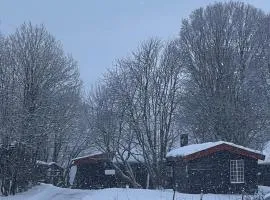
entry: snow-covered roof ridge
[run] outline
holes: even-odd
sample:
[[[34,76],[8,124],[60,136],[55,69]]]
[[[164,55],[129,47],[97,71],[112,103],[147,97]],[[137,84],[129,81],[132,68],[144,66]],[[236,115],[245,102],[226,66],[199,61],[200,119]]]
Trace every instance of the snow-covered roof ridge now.
[[[251,152],[258,154],[261,154],[261,152],[253,149],[248,148],[243,146],[228,142],[222,141],[218,141],[216,142],[210,142],[198,144],[193,144],[185,146],[172,150],[171,151],[167,153],[166,157],[182,157],[190,155],[207,149],[223,144],[226,144],[231,146],[234,147]]]

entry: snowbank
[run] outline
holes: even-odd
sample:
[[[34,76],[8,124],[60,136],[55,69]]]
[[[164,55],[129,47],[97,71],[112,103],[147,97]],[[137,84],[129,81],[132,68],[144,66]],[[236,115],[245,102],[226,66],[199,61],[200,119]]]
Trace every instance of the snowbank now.
[[[88,190],[70,189],[60,188],[47,184],[41,184],[24,193],[20,193],[14,196],[4,197],[0,197],[1,200],[63,200],[123,200],[172,200],[173,194],[173,190],[155,190],[137,189],[115,188],[106,189],[98,190]],[[203,200],[237,200],[241,199],[241,195],[226,195],[206,194],[203,196]],[[176,200],[200,200],[200,194],[186,194],[176,193]]]

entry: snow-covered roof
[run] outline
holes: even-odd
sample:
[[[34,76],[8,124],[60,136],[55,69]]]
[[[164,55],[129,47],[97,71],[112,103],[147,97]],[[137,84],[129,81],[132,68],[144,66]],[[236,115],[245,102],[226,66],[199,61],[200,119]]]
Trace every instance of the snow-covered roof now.
[[[95,153],[79,157],[72,159],[72,164],[75,165],[76,165],[84,163],[95,163],[99,161],[105,161],[109,159],[109,160],[112,159],[113,154],[111,153],[103,153],[95,152]]]
[[[144,159],[141,153],[136,149],[132,149],[130,154],[129,155],[127,151],[120,152],[123,154],[121,154],[122,158],[129,162],[144,162]],[[99,159],[103,157],[101,156],[106,154],[106,153],[98,151],[95,152],[87,155],[86,155],[74,158],[73,160],[72,158],[73,163],[80,160],[91,159]],[[115,155],[115,153],[112,158],[112,161],[115,162],[122,162],[119,155]],[[99,157],[100,156],[102,157]]]
[[[82,159],[87,158],[98,155],[103,154],[103,152],[96,152],[82,156],[74,158],[71,160],[73,161]]]
[[[122,153],[122,159],[126,160],[128,162],[135,163],[144,162],[144,158],[142,154],[143,153],[135,152],[133,149],[130,155],[127,151],[126,151]],[[114,155],[113,162],[117,163],[118,162],[122,162],[122,161],[119,155],[116,155],[115,157]]]
[[[44,165],[49,166],[56,165],[60,167],[62,167],[55,162],[48,162],[37,160],[36,163],[40,165]]]
[[[171,151],[167,153],[166,157],[184,157],[210,148],[220,145],[225,144],[234,147],[250,152],[258,154],[262,154],[260,153],[262,152],[248,148],[228,142],[223,141],[220,141],[216,142],[210,142],[198,144],[195,144],[189,145],[172,150]]]

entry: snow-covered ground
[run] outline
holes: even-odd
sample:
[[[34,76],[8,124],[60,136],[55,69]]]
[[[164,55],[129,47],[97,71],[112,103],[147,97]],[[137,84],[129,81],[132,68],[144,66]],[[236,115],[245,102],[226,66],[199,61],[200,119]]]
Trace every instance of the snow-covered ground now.
[[[47,184],[42,184],[33,188],[26,192],[17,194],[15,196],[1,197],[0,195],[0,199],[7,200],[173,200],[173,192],[169,190],[162,191],[160,190],[131,189],[121,188],[114,188],[98,190],[88,190],[70,189],[60,188]],[[206,194],[203,196],[203,200],[241,200],[241,195],[236,195]],[[186,194],[176,193],[176,200],[200,200],[200,194]],[[270,189],[264,186],[264,190],[270,191]]]

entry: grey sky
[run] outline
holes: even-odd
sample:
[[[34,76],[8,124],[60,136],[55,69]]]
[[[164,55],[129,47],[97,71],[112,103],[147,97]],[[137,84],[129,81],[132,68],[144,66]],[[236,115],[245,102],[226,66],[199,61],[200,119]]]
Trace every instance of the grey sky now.
[[[86,88],[97,81],[107,69],[111,67],[114,60],[127,55],[132,50],[136,49],[140,42],[152,36],[164,39],[171,39],[177,36],[180,28],[181,19],[187,17],[193,9],[216,2],[213,0],[76,0],[16,0],[2,0],[0,8],[0,30],[5,34],[14,32],[16,28],[25,21],[30,21],[34,24],[44,23],[47,28],[57,39],[61,41],[66,52],[71,53],[75,59],[79,62],[81,77],[84,82]],[[270,0],[243,0],[267,12],[270,11]]]

